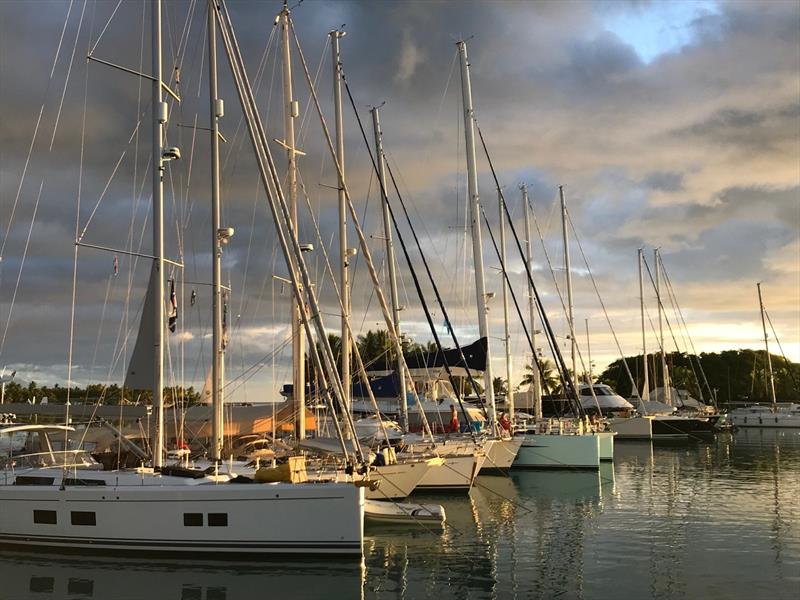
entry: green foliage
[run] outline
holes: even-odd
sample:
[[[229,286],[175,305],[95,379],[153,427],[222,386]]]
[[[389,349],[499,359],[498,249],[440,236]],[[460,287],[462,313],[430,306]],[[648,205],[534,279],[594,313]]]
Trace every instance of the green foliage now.
[[[140,390],[124,389],[124,402],[121,402],[123,397],[123,388],[117,385],[90,384],[83,388],[76,386],[69,389],[58,384],[51,386],[41,386],[33,380],[26,385],[13,381],[5,384],[4,402],[9,403],[19,403],[31,401],[35,398],[39,402],[46,397],[49,404],[65,404],[68,396],[71,403],[93,403],[99,401],[107,405],[117,405],[121,403],[150,403],[153,394],[148,390]],[[165,404],[171,404],[175,402],[182,402],[187,405],[200,404],[202,395],[191,386],[185,389],[180,387],[164,389],[164,398]]]
[[[723,351],[719,353],[702,353],[698,356],[677,352],[666,354],[673,387],[688,390],[692,396],[710,403],[710,390],[717,389],[717,403],[724,404],[732,402],[771,402],[768,386],[768,372],[765,350],[740,349]],[[781,356],[771,354],[772,368],[775,381],[776,396],[778,401],[800,401],[800,364],[788,362]],[[597,380],[610,385],[622,395],[628,397],[633,395],[630,381],[621,359],[610,364]],[[663,385],[659,355],[648,355],[649,386],[651,390]],[[625,358],[638,389],[642,389],[644,374],[642,355]],[[704,372],[708,383],[707,387],[702,374]]]
[[[542,390],[557,393],[561,388],[561,383],[557,371],[553,362],[548,359],[539,359],[544,376],[541,382]],[[525,373],[519,385],[520,387],[530,385],[534,382],[533,367],[531,363],[525,363]]]

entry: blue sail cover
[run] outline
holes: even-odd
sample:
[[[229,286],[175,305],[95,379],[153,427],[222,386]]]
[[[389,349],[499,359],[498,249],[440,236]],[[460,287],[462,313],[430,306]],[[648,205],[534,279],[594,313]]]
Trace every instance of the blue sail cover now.
[[[436,351],[432,352],[416,351],[404,353],[405,359],[409,369],[431,369],[443,367],[446,362],[449,367],[458,368],[466,368],[472,371],[485,371],[487,356],[487,339],[483,337],[469,345],[461,347],[465,360],[462,360],[457,349],[445,349],[441,352]],[[387,357],[384,356],[370,365],[370,370],[381,371],[395,370],[396,365],[387,363]]]
[[[387,375],[374,378],[370,380],[370,386],[376,398],[397,398],[400,393],[399,379],[395,371]],[[352,385],[352,397],[357,398],[364,398],[368,397],[368,391],[365,385],[360,381]]]

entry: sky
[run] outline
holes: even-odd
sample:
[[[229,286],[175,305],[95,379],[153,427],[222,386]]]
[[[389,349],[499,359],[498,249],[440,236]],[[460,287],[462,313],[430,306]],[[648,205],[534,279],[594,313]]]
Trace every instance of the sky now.
[[[533,231],[534,277],[563,350],[569,331],[554,280],[565,291],[558,186],[562,184],[577,238],[570,230],[576,333],[587,367],[586,325],[596,372],[620,356],[642,352],[636,251],[642,247],[652,270],[655,247],[659,248],[681,315],[666,295],[666,349],[707,351],[763,347],[756,283],[760,281],[768,314],[787,357],[800,361],[800,6],[797,2],[631,1],[569,2],[364,2],[307,0],[292,8],[292,18],[329,127],[334,123],[329,30],[342,27],[341,60],[359,114],[371,143],[370,107],[380,105],[385,151],[457,333],[465,344],[477,336],[474,277],[466,210],[466,176],[460,77],[455,41],[467,39],[475,114],[519,234],[524,235],[519,185],[527,184],[542,239]],[[136,336],[151,254],[150,81],[86,59],[87,55],[150,74],[149,2],[80,1],[0,2],[0,325],[0,369],[17,370],[17,380],[56,383],[120,382]],[[164,72],[183,100],[171,103],[166,143],[180,147],[183,158],[168,165],[165,184],[167,256],[186,267],[167,272],[178,281],[179,331],[169,336],[167,381],[202,387],[210,359],[210,199],[205,2],[178,0],[164,4]],[[224,277],[231,287],[227,394],[232,401],[270,401],[290,378],[289,291],[279,278],[287,275],[223,53],[219,50],[220,94],[225,102],[222,184],[224,224],[237,230],[223,254]],[[336,177],[296,51],[292,77],[300,111],[297,126],[301,182],[323,234],[319,243],[301,194],[300,237],[317,248],[308,255],[328,330],[338,330],[339,312],[319,246],[325,245],[338,264]],[[280,48],[273,24],[280,2],[229,1],[231,16],[270,139],[283,138]],[[346,98],[344,121],[348,187],[384,283],[386,276],[378,189],[354,113]],[[490,342],[494,373],[504,376],[501,272],[484,227],[487,290],[496,294],[490,303]],[[361,251],[352,259],[352,324],[357,333],[383,326]],[[431,340],[407,265],[399,260],[403,330],[416,342]],[[479,192],[495,235],[499,235],[497,192],[486,158],[478,148]],[[531,353],[512,305],[511,335],[514,381]],[[656,293],[645,274],[646,342],[651,352],[657,346]],[[523,262],[509,243],[508,275],[522,303],[527,295]],[[81,247],[75,255],[75,238],[116,252]],[[445,335],[443,315],[433,308],[439,335]],[[285,153],[273,146],[279,170],[285,168]],[[352,222],[347,246],[357,246]],[[411,260],[421,272],[420,256],[412,250]]]

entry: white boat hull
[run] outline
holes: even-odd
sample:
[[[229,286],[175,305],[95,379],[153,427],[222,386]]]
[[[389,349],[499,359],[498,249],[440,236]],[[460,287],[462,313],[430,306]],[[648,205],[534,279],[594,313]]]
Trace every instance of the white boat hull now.
[[[594,435],[598,437],[599,442],[600,460],[603,461],[613,461],[614,457],[614,438],[616,434],[612,432],[599,432],[594,434]]]
[[[646,439],[648,440],[653,438],[652,423],[652,417],[641,416],[643,417],[619,418],[609,419],[608,423],[612,432],[616,433],[618,439]]]
[[[427,526],[434,525],[443,526],[446,518],[445,510],[441,505],[404,503],[369,500],[365,501],[365,519],[367,523],[389,525],[416,525]]]
[[[112,486],[68,486],[62,489],[54,485],[0,485],[0,544],[98,551],[133,551],[145,553],[274,554],[336,554],[362,556],[364,492],[352,484],[232,484]]]
[[[397,499],[405,498],[410,495],[423,479],[432,466],[425,461],[414,461],[412,462],[403,462],[391,465],[376,467],[370,473],[370,479],[380,482],[376,490],[366,488],[365,497],[370,500]]]
[[[486,458],[482,467],[482,471],[503,470],[509,470],[516,458],[523,441],[522,439],[517,437],[508,439],[492,439],[488,440],[484,443],[483,448]]]
[[[528,434],[523,436],[523,441],[512,467],[517,468],[582,468],[599,469],[600,463],[600,444],[599,437],[591,434],[583,435],[532,435]]]
[[[474,454],[440,457],[444,460],[442,465],[430,468],[420,483],[415,489],[416,492],[434,492],[453,491],[468,492],[472,486],[476,477],[484,463],[486,456],[482,453],[472,453]]]

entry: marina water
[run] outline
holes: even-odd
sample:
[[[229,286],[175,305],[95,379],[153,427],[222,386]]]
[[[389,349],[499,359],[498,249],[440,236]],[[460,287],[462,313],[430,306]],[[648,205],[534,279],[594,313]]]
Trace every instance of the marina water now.
[[[465,598],[670,599],[674,598],[794,600],[800,596],[800,431],[755,429],[718,436],[714,441],[661,445],[646,443],[617,443],[615,463],[604,465],[599,472],[567,472],[515,471],[509,476],[479,477],[469,497],[415,497],[421,502],[438,502],[447,508],[447,525],[443,531],[403,528],[367,529],[364,565],[327,559],[278,562],[226,562],[158,560],[126,557],[68,556],[0,551],[0,599],[89,598],[203,600],[227,600],[283,597],[295,599],[388,598],[449,600]]]

